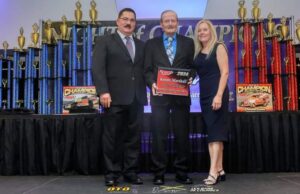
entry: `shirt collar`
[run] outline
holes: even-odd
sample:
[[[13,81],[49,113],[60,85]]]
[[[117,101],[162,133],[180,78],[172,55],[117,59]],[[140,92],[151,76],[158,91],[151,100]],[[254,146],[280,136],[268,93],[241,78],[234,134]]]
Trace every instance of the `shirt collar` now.
[[[120,36],[123,41],[125,38],[126,37],[131,37],[129,38],[133,40],[133,36],[132,35],[128,36],[125,35],[118,30],[117,31],[117,32]]]
[[[167,40],[169,36],[167,36],[164,32],[163,34],[163,40]],[[176,33],[172,36],[173,40],[176,40]]]

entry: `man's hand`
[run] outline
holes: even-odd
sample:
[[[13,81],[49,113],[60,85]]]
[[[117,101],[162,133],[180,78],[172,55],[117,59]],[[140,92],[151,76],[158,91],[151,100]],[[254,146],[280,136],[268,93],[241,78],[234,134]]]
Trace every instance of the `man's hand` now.
[[[111,98],[110,93],[103,93],[105,94],[101,94],[100,97],[100,101],[101,105],[105,108],[110,108],[111,102],[112,102]]]
[[[158,95],[157,92],[157,87],[156,83],[153,83],[152,86],[152,92],[153,96],[157,96]]]
[[[192,84],[193,80],[193,79],[194,78],[190,77],[187,84],[190,86]]]

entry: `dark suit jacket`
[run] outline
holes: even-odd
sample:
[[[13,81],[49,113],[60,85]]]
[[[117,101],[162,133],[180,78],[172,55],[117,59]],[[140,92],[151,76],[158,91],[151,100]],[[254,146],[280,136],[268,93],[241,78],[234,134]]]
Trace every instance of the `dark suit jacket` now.
[[[145,58],[144,62],[146,81],[151,90],[152,83],[156,83],[157,78],[158,66],[165,67],[181,68],[188,69],[192,68],[194,53],[194,44],[192,39],[178,34],[176,36],[177,41],[176,52],[172,67],[169,61],[164,45],[162,36],[151,39],[147,41],[145,49]],[[151,91],[151,105],[167,105],[171,103],[182,104],[190,105],[190,97],[166,95],[160,96],[153,96]]]
[[[136,98],[140,104],[147,104],[146,93],[146,86],[143,71],[144,47],[144,43],[138,39],[134,38],[135,46],[135,58],[133,63],[131,59],[130,55],[126,47],[118,33],[109,35],[103,36],[97,38],[93,52],[93,64],[92,68],[93,80],[95,86],[98,94],[100,95],[104,93],[110,93],[112,100],[112,105],[127,105],[133,102],[134,98]]]

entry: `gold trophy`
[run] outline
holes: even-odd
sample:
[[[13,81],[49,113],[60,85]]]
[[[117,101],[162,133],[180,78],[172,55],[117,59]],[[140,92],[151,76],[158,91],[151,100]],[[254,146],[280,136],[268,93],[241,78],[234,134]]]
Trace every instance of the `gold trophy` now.
[[[39,39],[39,32],[38,34],[39,27],[36,22],[32,27],[33,31],[33,33],[31,33],[31,39],[33,43],[33,47],[37,48],[37,46]]]
[[[23,50],[25,43],[25,38],[23,34],[24,32],[23,27],[21,27],[20,30],[20,35],[18,37],[18,44],[20,49],[19,50],[19,51],[23,51]]]
[[[74,12],[76,21],[76,25],[77,23],[79,25],[81,23],[82,17],[81,4],[78,0],[76,3],[76,10]]]
[[[8,51],[7,50],[9,46],[8,42],[6,41],[4,41],[3,44],[4,51]]]
[[[254,0],[252,4],[253,6],[252,10],[252,14],[254,21],[254,22],[258,22],[259,20],[259,19],[261,12],[259,6],[258,8],[259,0]]]
[[[298,41],[299,44],[300,40],[300,20],[297,20],[295,24],[296,26],[296,34]]]
[[[51,26],[52,24],[51,20],[47,20],[46,22],[46,26],[44,31],[45,33],[46,40],[45,40],[47,44],[51,44],[52,40],[52,30]]]
[[[61,39],[66,40],[67,38],[68,31],[68,27],[66,21],[67,23],[67,19],[65,15],[63,16],[62,17],[62,24],[60,25]]]
[[[89,14],[91,21],[92,24],[97,24],[95,22],[97,18],[97,15],[96,4],[94,0],[92,0],[90,3],[91,9],[89,10]]]
[[[288,34],[289,30],[287,25],[286,27],[286,17],[283,16],[281,19],[281,23],[280,27],[281,25],[281,30],[282,40],[284,40],[284,41],[288,39]]]
[[[274,31],[275,25],[274,21],[272,21],[273,17],[273,14],[271,13],[269,13],[267,17],[268,17],[267,27],[268,33],[267,37],[272,37],[274,35]]]
[[[247,13],[247,11],[245,7],[244,8],[245,0],[240,0],[239,3],[240,8],[238,10],[238,15],[241,20],[241,22],[245,22],[245,18]]]

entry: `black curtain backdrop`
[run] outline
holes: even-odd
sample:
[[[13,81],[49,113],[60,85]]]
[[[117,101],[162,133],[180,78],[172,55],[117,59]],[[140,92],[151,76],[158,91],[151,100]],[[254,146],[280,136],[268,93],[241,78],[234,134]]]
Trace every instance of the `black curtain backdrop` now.
[[[61,175],[68,174],[102,174],[103,170],[103,164],[101,150],[102,119],[104,119],[102,115],[91,114],[78,115],[0,115],[0,175],[42,175],[57,174]],[[224,160],[224,167],[228,173],[285,172],[300,172],[300,114],[297,112],[275,112],[273,113],[229,113],[229,142],[225,145]],[[202,120],[201,114],[191,114],[190,123],[190,147],[191,153],[190,168],[191,172],[207,172],[209,167],[209,161],[206,138],[206,132]],[[141,145],[140,172],[150,172],[151,136],[151,114],[144,114],[144,128],[141,134]],[[169,160],[168,171],[173,172],[172,163],[175,152],[173,144],[174,140],[172,133],[170,133],[169,138],[168,150]]]

